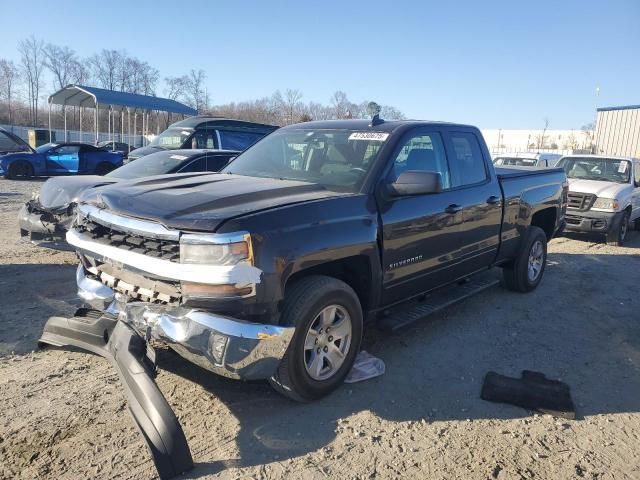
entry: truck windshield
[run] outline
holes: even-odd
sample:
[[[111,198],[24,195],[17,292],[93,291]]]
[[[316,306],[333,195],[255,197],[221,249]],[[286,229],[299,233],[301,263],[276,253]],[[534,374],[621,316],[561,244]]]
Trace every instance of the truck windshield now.
[[[503,165],[524,166],[536,166],[537,160],[533,158],[506,157],[498,157],[494,160],[495,165]]]
[[[142,157],[134,161],[115,169],[104,176],[121,179],[130,179],[170,173],[174,171],[184,164],[188,163],[190,157],[174,154],[170,152],[157,152]]]
[[[169,150],[181,148],[184,143],[192,134],[194,130],[179,128],[169,128],[156,137],[149,145],[160,148]]]
[[[557,166],[563,168],[566,172],[568,178],[584,179],[589,180],[604,181],[620,183],[626,183],[630,182],[631,163],[626,160],[611,158],[581,157],[571,157],[562,159]]]
[[[322,185],[330,190],[353,192],[358,190],[389,134],[380,132],[361,132],[349,130],[313,130],[301,129],[276,132],[266,137],[240,155],[220,172],[249,176],[303,181]]]

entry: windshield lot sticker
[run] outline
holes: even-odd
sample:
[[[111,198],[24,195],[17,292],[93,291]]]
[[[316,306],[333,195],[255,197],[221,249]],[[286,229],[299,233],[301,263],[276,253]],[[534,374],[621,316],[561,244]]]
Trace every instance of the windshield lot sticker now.
[[[171,159],[180,160],[180,161],[183,160],[187,159],[189,157],[185,156],[176,154],[174,154],[170,156]]]
[[[628,162],[624,161],[619,164],[618,173],[626,173],[627,167],[627,163]]]
[[[388,138],[389,134],[380,132],[355,132],[349,135],[348,140],[357,140],[378,141],[383,142]]]

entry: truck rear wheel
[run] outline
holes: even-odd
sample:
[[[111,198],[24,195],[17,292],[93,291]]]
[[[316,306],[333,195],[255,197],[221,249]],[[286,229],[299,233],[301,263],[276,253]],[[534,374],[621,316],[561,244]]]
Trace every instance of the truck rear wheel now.
[[[524,292],[528,292],[534,290],[540,282],[543,276],[546,264],[547,254],[547,240],[545,232],[541,228],[534,226],[528,228],[522,249],[517,257],[511,265],[503,267],[503,282],[506,288],[513,291]]]
[[[358,297],[351,287],[340,280],[325,276],[315,275],[303,279],[295,283],[286,294],[282,314],[282,324],[296,326],[292,340],[276,372],[270,380],[271,385],[280,393],[297,401],[311,401],[322,397],[330,393],[342,384],[352,367],[360,347],[363,328],[363,317],[362,310]]]

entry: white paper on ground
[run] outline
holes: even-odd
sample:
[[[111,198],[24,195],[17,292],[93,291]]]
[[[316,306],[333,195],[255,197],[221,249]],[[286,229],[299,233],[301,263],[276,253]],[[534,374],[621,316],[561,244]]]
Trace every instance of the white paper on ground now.
[[[367,352],[365,351],[359,351],[352,369],[345,380],[345,383],[354,383],[370,379],[385,374],[385,365],[382,359],[375,357]]]

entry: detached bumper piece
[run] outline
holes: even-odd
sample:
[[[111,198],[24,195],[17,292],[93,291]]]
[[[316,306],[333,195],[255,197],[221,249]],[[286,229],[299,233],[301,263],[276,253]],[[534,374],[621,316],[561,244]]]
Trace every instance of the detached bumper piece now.
[[[569,419],[575,419],[575,409],[568,385],[560,381],[547,379],[543,373],[524,370],[520,379],[504,376],[494,372],[489,372],[485,377],[481,393],[481,398],[488,401],[511,404],[542,413]]]
[[[73,318],[49,317],[39,343],[62,347],[74,347],[92,352],[108,359],[116,369],[126,393],[131,414],[147,445],[161,479],[169,479],[186,471],[193,467],[192,457],[183,431],[174,413],[154,381],[155,373],[155,353],[139,335],[128,325],[108,315],[103,315],[95,310],[79,309]]]

